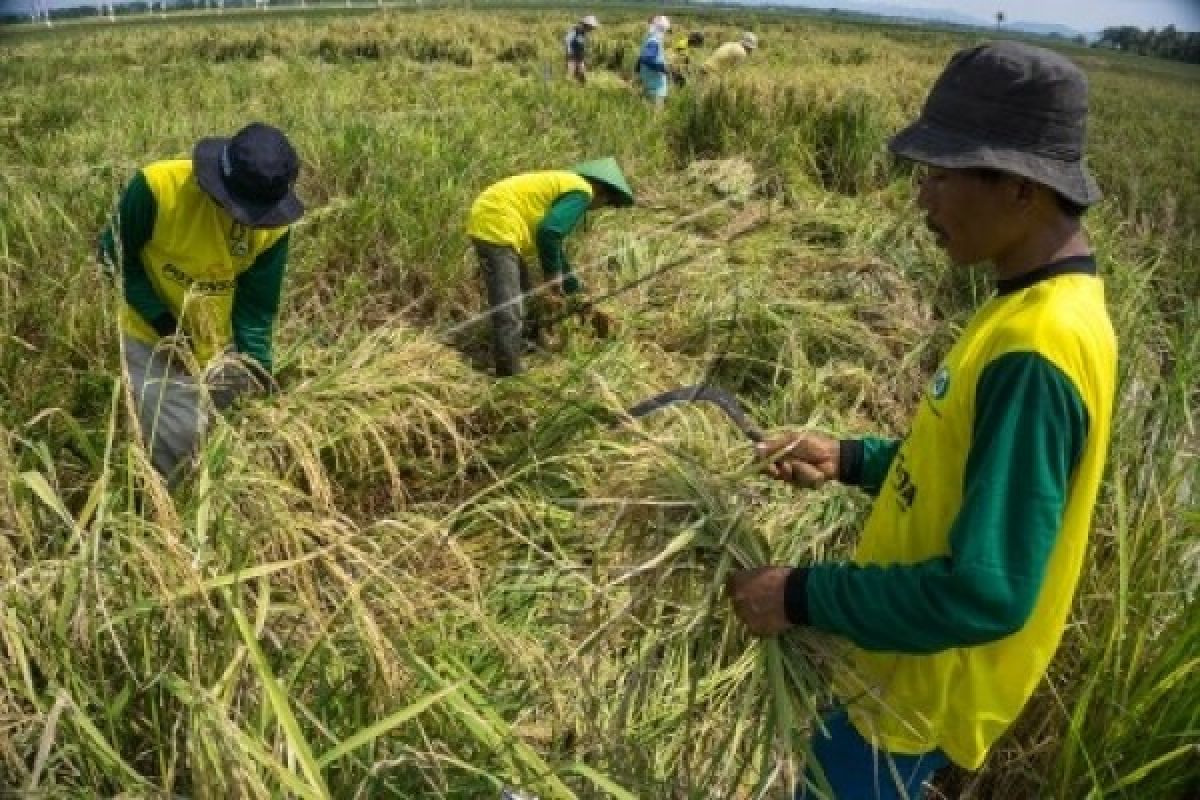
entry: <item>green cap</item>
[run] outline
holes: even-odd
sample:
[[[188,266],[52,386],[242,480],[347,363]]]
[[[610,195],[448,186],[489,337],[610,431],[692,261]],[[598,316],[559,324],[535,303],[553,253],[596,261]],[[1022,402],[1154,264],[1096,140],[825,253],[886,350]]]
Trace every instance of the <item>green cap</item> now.
[[[634,195],[614,157],[607,157],[578,164],[570,168],[571,171],[587,179],[601,183],[611,190],[618,199],[618,205],[625,206],[630,206],[634,204]]]

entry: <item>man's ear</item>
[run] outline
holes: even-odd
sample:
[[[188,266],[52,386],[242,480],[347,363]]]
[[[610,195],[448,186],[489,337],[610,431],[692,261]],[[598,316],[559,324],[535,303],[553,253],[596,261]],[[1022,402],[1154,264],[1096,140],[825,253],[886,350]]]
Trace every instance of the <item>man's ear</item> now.
[[[1014,179],[1013,196],[1018,205],[1024,210],[1028,210],[1034,206],[1041,191],[1044,187],[1029,179],[1022,177],[1017,177]]]

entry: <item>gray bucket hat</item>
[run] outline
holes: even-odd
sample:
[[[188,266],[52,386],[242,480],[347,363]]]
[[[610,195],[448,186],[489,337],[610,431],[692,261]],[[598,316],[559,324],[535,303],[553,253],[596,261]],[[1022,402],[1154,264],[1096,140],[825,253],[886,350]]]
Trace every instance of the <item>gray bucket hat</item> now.
[[[918,119],[890,140],[889,149],[901,158],[946,168],[988,168],[1018,175],[1047,186],[1077,204],[1090,207],[1103,196],[1084,163],[1087,112],[1087,80],[1081,70],[1065,57],[1048,50],[1014,42],[995,42],[956,52],[933,86]]]

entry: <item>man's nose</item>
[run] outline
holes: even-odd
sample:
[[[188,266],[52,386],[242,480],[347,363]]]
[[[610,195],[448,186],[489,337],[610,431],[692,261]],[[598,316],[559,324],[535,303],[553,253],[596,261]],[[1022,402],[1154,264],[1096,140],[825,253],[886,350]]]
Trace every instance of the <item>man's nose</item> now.
[[[933,186],[933,182],[927,178],[922,178],[918,185],[917,204],[920,209],[926,211],[932,210],[935,198],[935,190]]]

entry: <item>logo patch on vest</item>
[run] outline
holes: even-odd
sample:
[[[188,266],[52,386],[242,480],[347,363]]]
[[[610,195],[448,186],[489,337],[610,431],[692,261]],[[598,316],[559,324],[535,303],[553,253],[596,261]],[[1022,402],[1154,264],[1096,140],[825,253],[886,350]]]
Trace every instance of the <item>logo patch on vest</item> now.
[[[918,489],[913,480],[903,453],[899,453],[897,457],[893,473],[893,485],[897,502],[901,511],[906,512],[911,508],[916,498]]]
[[[236,257],[243,257],[249,253],[250,248],[249,235],[249,231],[247,227],[235,221],[232,226],[230,232],[230,253]]]
[[[207,294],[220,294],[229,292],[235,288],[236,282],[232,280],[215,280],[207,281],[194,279],[174,263],[165,263],[162,268],[163,274],[187,290]],[[219,269],[221,265],[214,265],[212,269]]]
[[[938,371],[933,378],[930,387],[931,393],[936,400],[940,400],[944,398],[948,392],[950,384],[950,376],[948,368],[943,365]]]

